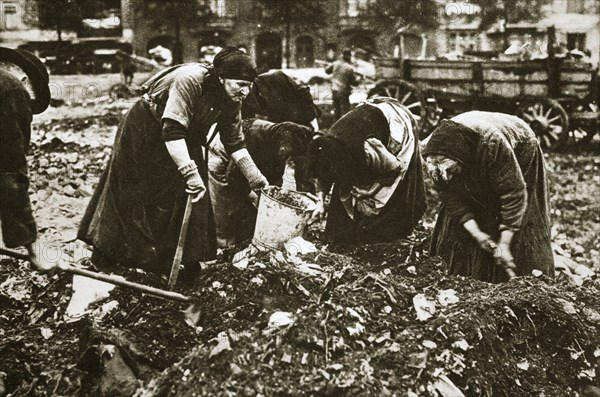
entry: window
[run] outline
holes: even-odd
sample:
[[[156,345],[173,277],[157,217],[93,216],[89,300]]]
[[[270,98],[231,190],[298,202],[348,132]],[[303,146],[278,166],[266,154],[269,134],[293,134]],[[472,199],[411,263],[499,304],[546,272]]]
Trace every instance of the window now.
[[[477,33],[467,32],[450,32],[448,36],[447,42],[448,46],[448,51],[453,52],[453,51],[461,53],[465,51],[476,51],[480,50],[481,45],[479,37]]]
[[[226,0],[209,0],[207,1],[211,12],[216,16],[218,17],[222,17],[227,16],[226,5]]]
[[[351,17],[355,17],[359,16],[360,13],[363,12],[368,9],[370,3],[373,3],[373,0],[347,0],[347,16]]]
[[[567,36],[567,48],[569,51],[575,49],[581,50],[582,51],[586,49],[586,34],[584,33],[568,33]]]
[[[14,30],[18,29],[21,23],[21,16],[19,12],[19,6],[15,3],[0,3],[0,14],[2,18],[2,25],[4,29],[9,30]]]
[[[567,0],[567,13],[575,13],[584,14],[585,12],[585,0]]]

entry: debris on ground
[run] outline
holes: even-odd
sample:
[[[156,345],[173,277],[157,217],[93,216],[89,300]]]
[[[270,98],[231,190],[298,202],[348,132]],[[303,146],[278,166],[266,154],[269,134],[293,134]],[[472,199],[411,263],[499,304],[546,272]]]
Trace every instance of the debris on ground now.
[[[394,243],[359,245],[321,245],[317,227],[304,239],[291,240],[284,251],[260,251],[251,245],[222,252],[217,261],[204,263],[198,281],[181,280],[178,291],[194,298],[193,305],[163,300],[117,286],[89,304],[82,315],[67,316],[74,289],[79,282],[66,274],[42,275],[32,271],[26,262],[1,258],[0,269],[0,396],[193,396],[395,396],[593,396],[600,388],[600,252],[599,158],[593,153],[547,154],[552,191],[553,243],[559,272],[555,281],[538,274],[497,285],[446,275],[443,262],[428,255],[428,240],[434,220],[436,197],[429,188],[429,210],[413,235]],[[80,110],[64,106],[52,110],[66,112],[60,121],[41,121],[35,130],[30,153],[31,199],[39,227],[39,246],[58,259],[80,266],[90,266],[88,246],[75,240],[78,223],[109,156],[121,109],[102,104],[94,113],[76,120],[67,116]],[[132,281],[164,289],[167,279],[140,270],[117,268],[113,271]]]

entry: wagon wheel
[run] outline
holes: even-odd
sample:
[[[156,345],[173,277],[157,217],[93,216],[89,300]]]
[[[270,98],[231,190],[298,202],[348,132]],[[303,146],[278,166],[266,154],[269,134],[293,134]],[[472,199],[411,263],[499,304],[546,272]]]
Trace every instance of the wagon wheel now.
[[[600,127],[600,119],[597,117],[588,118],[584,121],[576,120],[571,123],[572,127],[568,134],[568,143],[572,143],[582,147],[588,144],[598,132]],[[598,115],[599,109],[597,105],[591,101],[575,108],[573,113],[589,113]]]
[[[420,136],[424,130],[423,128],[426,116],[426,105],[423,97],[420,91],[415,85],[399,80],[384,80],[377,83],[368,93],[368,98],[379,96],[391,97],[396,99],[402,104],[408,108],[414,116],[417,122],[417,130]]]
[[[546,149],[556,149],[563,145],[567,142],[569,136],[568,117],[563,107],[557,101],[550,99],[542,99],[526,104],[519,109],[518,116],[528,123],[537,136],[541,146]]]

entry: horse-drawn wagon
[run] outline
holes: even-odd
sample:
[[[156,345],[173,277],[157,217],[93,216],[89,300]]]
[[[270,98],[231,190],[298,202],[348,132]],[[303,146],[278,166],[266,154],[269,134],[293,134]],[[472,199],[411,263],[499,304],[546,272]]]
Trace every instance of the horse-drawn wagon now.
[[[420,122],[421,139],[426,137],[441,118],[469,110],[479,110],[498,111],[517,115],[528,122],[539,138],[542,145],[547,148],[559,148],[571,143],[587,143],[598,131],[600,113],[598,109],[598,79],[597,70],[587,63],[573,61],[556,57],[552,55],[545,59],[521,61],[513,60],[443,60],[379,59],[377,65],[379,80],[369,92],[369,96],[379,95],[395,97],[405,104],[415,115]]]

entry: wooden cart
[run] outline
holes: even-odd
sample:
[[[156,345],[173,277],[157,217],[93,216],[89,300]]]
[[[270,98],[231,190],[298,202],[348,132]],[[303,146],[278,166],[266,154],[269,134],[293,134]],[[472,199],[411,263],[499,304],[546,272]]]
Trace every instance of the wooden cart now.
[[[552,57],[547,59],[526,61],[488,60],[453,61],[447,60],[423,60],[379,59],[377,66],[379,80],[369,92],[369,96],[382,95],[397,98],[409,108],[420,121],[421,139],[428,135],[442,117],[447,117],[469,110],[483,110],[504,112],[517,115],[527,121],[539,138],[542,145],[547,148],[559,148],[571,143],[587,144],[598,131],[600,113],[598,109],[598,82],[597,71],[588,64]]]

